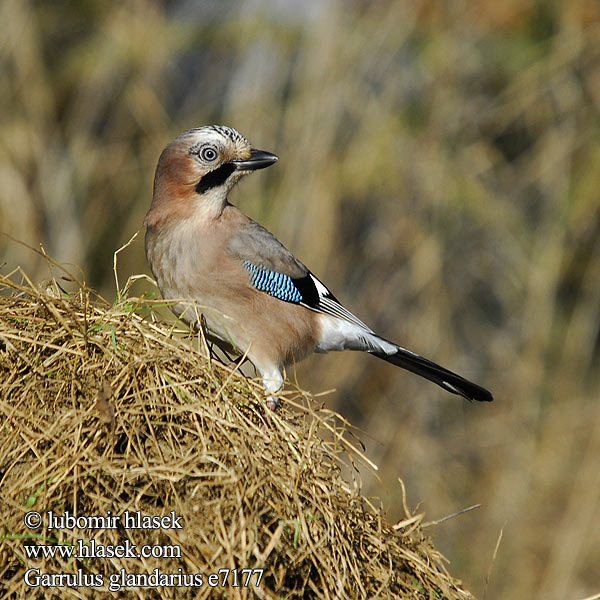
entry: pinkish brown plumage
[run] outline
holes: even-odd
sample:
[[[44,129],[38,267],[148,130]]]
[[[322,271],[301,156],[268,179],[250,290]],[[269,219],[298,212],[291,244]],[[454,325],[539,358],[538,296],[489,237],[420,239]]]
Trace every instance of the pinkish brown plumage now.
[[[283,383],[284,366],[303,359],[312,352],[349,349],[362,350],[430,379],[448,391],[475,400],[492,400],[490,392],[435,364],[378,336],[342,306],[326,287],[270,233],[227,201],[228,192],[246,174],[274,163],[278,158],[270,153],[253,149],[245,138],[229,127],[208,126],[186,131],[164,149],[157,166],[152,204],[146,218],[146,255],[161,292],[166,299],[180,300],[172,310],[190,325],[198,325],[201,312],[209,338],[225,349],[246,355],[260,373],[265,387],[271,395],[271,407]]]

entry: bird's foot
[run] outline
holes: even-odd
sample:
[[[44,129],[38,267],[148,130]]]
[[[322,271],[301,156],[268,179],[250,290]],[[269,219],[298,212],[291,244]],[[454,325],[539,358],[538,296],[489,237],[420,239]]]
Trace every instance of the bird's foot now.
[[[269,396],[266,401],[266,407],[270,410],[274,412],[275,412],[279,403],[279,398],[278,398],[274,396]]]

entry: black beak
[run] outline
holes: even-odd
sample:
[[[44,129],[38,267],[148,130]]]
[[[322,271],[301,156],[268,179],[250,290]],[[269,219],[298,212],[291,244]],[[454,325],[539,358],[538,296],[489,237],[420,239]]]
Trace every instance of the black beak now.
[[[255,149],[251,149],[251,156],[247,159],[232,160],[231,162],[237,171],[254,170],[265,168],[275,163],[278,159],[277,155],[264,151]]]

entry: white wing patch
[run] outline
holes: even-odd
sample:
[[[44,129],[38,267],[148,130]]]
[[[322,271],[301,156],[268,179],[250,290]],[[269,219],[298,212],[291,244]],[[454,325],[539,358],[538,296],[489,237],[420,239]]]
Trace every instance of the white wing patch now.
[[[317,306],[311,306],[304,304],[306,307],[321,313],[342,319],[361,328],[369,333],[374,333],[373,331],[332,297],[331,293],[322,282],[321,282],[311,273],[308,274],[314,284],[319,296],[319,301]]]
[[[331,295],[330,291],[328,290],[324,284],[322,284],[311,272],[310,277],[315,285],[316,288],[320,297],[326,297]]]

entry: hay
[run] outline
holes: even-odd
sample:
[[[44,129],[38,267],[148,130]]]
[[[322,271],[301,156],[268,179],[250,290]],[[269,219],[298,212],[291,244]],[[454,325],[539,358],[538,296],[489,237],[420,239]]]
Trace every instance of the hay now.
[[[261,386],[208,357],[202,340],[179,339],[174,327],[139,313],[149,302],[128,296],[111,306],[84,286],[75,294],[65,295],[54,281],[44,289],[35,288],[20,271],[0,278],[0,485],[2,517],[0,521],[0,576],[3,598],[47,597],[82,598],[98,596],[152,598],[472,598],[444,569],[441,557],[421,531],[419,515],[409,515],[393,528],[359,491],[359,483],[346,481],[341,472],[357,461],[364,461],[346,422],[338,415],[317,406],[308,394],[294,389],[265,426]],[[99,545],[169,545],[181,548],[180,558],[28,558],[27,544],[76,544],[79,539]],[[122,521],[116,529],[48,529],[47,512],[79,516],[132,514],[181,517],[182,529],[124,529]],[[160,587],[126,587],[109,594],[110,574],[152,574],[157,569],[164,574],[202,574],[202,586]],[[265,569],[259,588],[253,573],[249,586],[234,585],[231,572],[226,586],[210,587],[207,576],[222,569]],[[24,582],[25,571],[38,568],[40,573],[65,573],[75,577],[66,587],[30,588]],[[27,511],[38,511],[45,519],[41,529],[26,529],[23,519]],[[77,587],[86,573],[102,575],[102,587]]]

